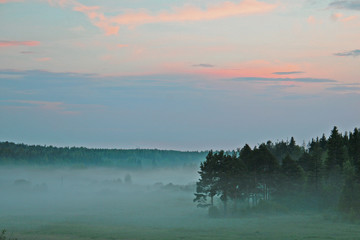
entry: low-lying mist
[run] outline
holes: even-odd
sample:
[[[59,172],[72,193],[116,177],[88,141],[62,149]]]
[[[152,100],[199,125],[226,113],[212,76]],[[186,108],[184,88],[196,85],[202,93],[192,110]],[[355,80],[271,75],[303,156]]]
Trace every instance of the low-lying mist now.
[[[330,237],[338,231],[343,231],[342,239],[352,239],[360,234],[357,225],[348,225],[324,220],[322,215],[316,214],[258,215],[252,216],[217,218],[209,218],[207,209],[197,208],[193,200],[197,181],[199,177],[196,168],[157,169],[151,170],[127,170],[115,168],[63,168],[41,167],[20,167],[1,167],[0,172],[0,228],[7,230],[20,240],[31,239],[215,239],[272,239],[290,239],[312,237],[318,239]]]
[[[89,168],[77,169],[65,168],[57,169],[48,167],[40,168],[25,168],[16,167],[12,168],[1,168],[0,173],[0,184],[1,194],[0,203],[1,209],[0,216],[3,220],[8,217],[19,218],[8,222],[9,227],[14,227],[28,218],[33,218],[32,225],[39,225],[53,221],[108,222],[125,224],[156,225],[162,226],[169,225],[190,224],[183,219],[196,215],[206,215],[206,212],[196,208],[192,201],[197,177],[197,170],[192,168],[145,170],[134,171],[106,168]]]

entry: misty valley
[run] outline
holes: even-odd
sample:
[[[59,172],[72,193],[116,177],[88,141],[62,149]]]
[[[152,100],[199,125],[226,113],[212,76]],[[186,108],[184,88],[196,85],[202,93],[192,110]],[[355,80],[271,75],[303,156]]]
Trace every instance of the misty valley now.
[[[0,0],[0,240],[284,240],[360,240],[360,0],[104,0]]]
[[[236,150],[228,151],[186,152],[159,150],[114,150],[75,148],[60,148],[49,146],[34,146],[4,142],[0,143],[0,228],[7,231],[0,234],[0,240],[63,239],[249,239],[360,239],[359,189],[360,137],[358,129],[353,132],[341,134],[335,126],[329,137],[315,138],[306,146],[299,146],[292,137],[290,141],[267,142],[251,148],[247,145]]]
[[[197,208],[193,201],[198,169],[154,170],[127,171],[105,168],[88,168],[82,169],[39,167],[28,168],[15,167],[11,168],[2,168],[0,172],[1,196],[0,203],[1,209],[0,226],[7,229],[8,235],[20,239],[216,239],[272,239],[306,238],[321,239],[328,239],[335,236],[335,239],[352,239],[360,234],[359,226],[324,219],[323,215],[315,213],[269,214],[260,213],[241,217],[219,218],[210,218],[206,209]],[[131,176],[131,181],[125,181],[125,176]]]
[[[1,221],[3,226],[14,227],[24,227],[29,230],[47,223],[54,223],[78,221],[83,224],[116,224],[120,226],[132,225],[147,226],[170,226],[171,222],[175,226],[183,221],[186,216],[197,210],[192,201],[195,183],[196,171],[187,169],[173,170],[126,171],[102,168],[69,169],[35,168],[16,168],[1,169],[1,187],[2,191],[1,204]]]

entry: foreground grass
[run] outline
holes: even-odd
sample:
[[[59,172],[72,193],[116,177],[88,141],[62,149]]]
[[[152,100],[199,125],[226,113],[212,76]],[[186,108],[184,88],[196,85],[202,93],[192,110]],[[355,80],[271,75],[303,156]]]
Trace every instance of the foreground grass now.
[[[32,227],[27,224],[12,226],[13,236],[21,240],[33,240],[38,239],[61,240],[76,239],[80,240],[113,239],[147,239],[151,240],[168,239],[196,239],[200,240],[213,239],[242,239],[246,240],[265,239],[287,240],[292,239],[337,239],[350,240],[360,239],[360,229],[359,225],[346,223],[327,221],[320,215],[288,215],[286,216],[259,216],[240,219],[216,219],[202,218],[190,225],[185,223],[179,223],[179,227],[167,227],[166,224],[159,224],[139,222],[139,225],[118,225],[115,223],[85,223],[67,221],[47,224],[45,223],[35,222]],[[2,218],[0,223],[7,219]]]

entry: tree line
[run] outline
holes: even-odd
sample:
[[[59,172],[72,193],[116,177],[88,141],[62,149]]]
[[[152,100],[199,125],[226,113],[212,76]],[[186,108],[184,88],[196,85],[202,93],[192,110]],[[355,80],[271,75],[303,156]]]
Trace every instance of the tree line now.
[[[229,213],[229,203],[231,203],[231,213],[239,213],[239,206],[248,209],[256,208],[265,203],[271,203],[275,206],[279,206],[285,209],[336,209],[348,214],[360,217],[360,136],[359,129],[355,128],[352,132],[341,134],[335,126],[327,139],[324,134],[320,137],[312,139],[307,146],[298,146],[293,137],[288,141],[279,141],[275,143],[268,141],[252,148],[247,144],[243,147],[233,151],[210,151],[206,157],[205,161],[201,163],[199,172],[200,178],[196,185],[195,202],[201,207],[212,207],[216,205],[215,200],[223,205],[222,209],[225,215]]]
[[[66,166],[70,165],[83,166],[113,166],[118,167],[139,169],[144,168],[168,167],[197,166],[201,160],[205,157],[207,152],[162,150],[154,149],[93,149],[82,147],[61,147],[19,144],[8,142],[0,142],[0,165],[47,165]]]

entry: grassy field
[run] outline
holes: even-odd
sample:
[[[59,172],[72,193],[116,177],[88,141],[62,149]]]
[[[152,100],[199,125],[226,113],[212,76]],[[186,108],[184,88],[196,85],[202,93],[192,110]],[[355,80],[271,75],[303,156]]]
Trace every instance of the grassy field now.
[[[7,229],[7,236],[15,237],[21,240],[65,240],[72,239],[81,240],[144,239],[154,240],[165,239],[231,239],[251,240],[260,239],[288,240],[313,239],[337,239],[356,240],[360,239],[360,225],[341,222],[327,217],[320,213],[305,213],[281,215],[255,215],[233,218],[209,218],[206,210],[197,208],[192,201],[194,191],[190,185],[186,185],[186,179],[192,178],[188,172],[161,172],[129,172],[133,178],[131,184],[126,184],[117,180],[124,177],[127,173],[115,170],[97,169],[71,170],[67,169],[59,170],[40,169],[35,170],[27,169],[0,169],[0,229]],[[18,186],[18,179],[26,179],[26,183]],[[190,186],[185,188],[178,186]]]
[[[195,219],[193,226],[187,224],[177,227],[170,227],[162,225],[141,225],[123,224],[119,225],[115,223],[88,223],[67,221],[47,223],[35,218],[34,219],[26,218],[1,218],[1,226],[5,222],[10,228],[10,232],[13,232],[13,237],[24,240],[47,239],[59,240],[76,239],[80,240],[101,239],[187,239],[242,239],[246,240],[265,239],[283,240],[294,239],[346,239],[351,240],[360,239],[360,226],[355,224],[339,223],[324,220],[322,216],[318,215],[289,215],[287,216],[276,216],[268,217],[260,216],[241,219],[213,219],[205,218]]]

